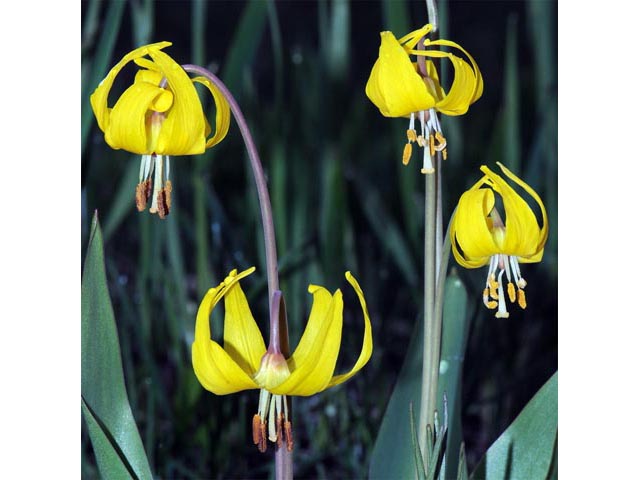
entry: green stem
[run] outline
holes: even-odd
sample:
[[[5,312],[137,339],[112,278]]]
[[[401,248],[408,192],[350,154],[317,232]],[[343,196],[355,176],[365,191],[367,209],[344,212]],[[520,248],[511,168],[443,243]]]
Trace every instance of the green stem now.
[[[425,224],[424,247],[425,256],[424,271],[424,340],[421,402],[419,426],[419,438],[426,464],[427,450],[426,446],[427,436],[427,425],[432,423],[436,402],[438,365],[433,361],[439,357],[440,344],[439,339],[436,335],[437,324],[434,311],[435,299],[436,271],[436,202],[437,194],[435,174],[425,174]]]
[[[425,175],[425,196],[424,275],[424,337],[421,400],[419,424],[419,438],[424,462],[428,469],[427,425],[432,424],[437,400],[438,382],[442,320],[441,315],[436,315],[435,309],[439,262],[438,255],[442,226],[437,224],[441,222],[441,187],[439,178],[441,165],[439,153],[434,162],[435,173]],[[433,32],[437,31],[437,9],[434,0],[426,0],[429,23],[433,24]],[[417,48],[424,48],[420,41]],[[419,70],[424,71],[424,67]]]

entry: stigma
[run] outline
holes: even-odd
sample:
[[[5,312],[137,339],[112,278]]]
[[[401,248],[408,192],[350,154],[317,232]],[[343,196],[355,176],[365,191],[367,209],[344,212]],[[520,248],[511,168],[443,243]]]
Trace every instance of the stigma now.
[[[135,198],[138,211],[144,211],[151,197],[151,205],[149,211],[153,214],[157,213],[162,220],[169,214],[171,206],[171,199],[172,185],[169,178],[170,170],[170,157],[167,155],[156,155],[155,153],[150,155],[142,155],[140,167],[139,182],[136,188]]]
[[[520,271],[517,257],[513,255],[500,254],[496,254],[491,257],[487,277],[485,288],[483,292],[483,302],[486,307],[490,309],[498,309],[494,316],[497,318],[509,318],[509,313],[506,308],[506,302],[505,291],[503,285],[503,278],[506,277],[507,283],[506,295],[511,303],[517,302],[522,309],[526,309],[526,298],[524,290],[527,284]]]
[[[423,165],[420,173],[427,174],[435,173],[434,162],[437,152],[441,152],[443,160],[447,160],[447,142],[442,132],[441,126],[437,116],[437,112],[433,109],[425,110],[417,112],[420,124],[420,134],[415,130],[416,113],[411,113],[407,135],[407,142],[404,147],[402,159],[403,164],[407,165],[411,158],[413,149],[412,144],[415,143],[423,149]]]

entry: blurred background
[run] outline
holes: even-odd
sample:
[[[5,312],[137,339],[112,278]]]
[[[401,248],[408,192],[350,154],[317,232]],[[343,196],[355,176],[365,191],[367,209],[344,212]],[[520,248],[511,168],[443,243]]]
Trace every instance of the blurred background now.
[[[262,233],[254,184],[242,140],[234,120],[226,140],[201,156],[172,158],[173,207],[166,220],[135,210],[134,194],[140,157],[108,148],[94,118],[87,98],[111,67],[126,53],[143,44],[166,40],[174,44],[164,50],[178,62],[202,64],[221,77],[239,102],[257,143],[268,179],[278,245],[282,289],[286,299],[292,348],[301,336],[310,308],[309,282],[345,293],[345,318],[338,372],[350,368],[360,352],[363,326],[358,301],[343,277],[350,269],[363,287],[373,325],[374,353],[368,365],[348,383],[312,397],[294,399],[295,471],[297,478],[365,478],[375,439],[422,309],[424,181],[417,152],[407,167],[401,164],[407,121],[384,118],[365,96],[364,87],[378,52],[380,30],[391,30],[399,37],[427,23],[425,1],[146,1],[108,2],[82,1],[82,229],[83,257],[93,212],[97,209],[104,235],[107,276],[118,329],[128,395],[154,475],[160,478],[269,478],[274,455],[259,453],[251,440],[251,419],[258,406],[257,390],[218,398],[201,388],[192,371],[190,353],[197,307],[205,292],[235,268],[257,267],[257,272],[243,282],[253,313],[263,332],[267,332],[267,298]],[[533,187],[544,200],[549,215],[550,234],[543,262],[522,266],[527,285],[528,309],[510,308],[510,319],[497,319],[481,305],[486,270],[467,271],[450,262],[470,296],[461,397],[463,432],[469,464],[473,466],[557,367],[557,3],[544,0],[525,1],[439,1],[440,36],[458,42],[475,57],[485,80],[484,94],[463,117],[442,119],[449,155],[443,173],[445,227],[460,194],[480,178],[479,167],[501,161]],[[99,478],[90,442],[83,428],[82,478]],[[110,99],[112,104],[132,80],[136,68],[130,66],[119,76]],[[211,317],[215,336],[222,336],[222,308]],[[451,74],[444,68],[444,85]]]

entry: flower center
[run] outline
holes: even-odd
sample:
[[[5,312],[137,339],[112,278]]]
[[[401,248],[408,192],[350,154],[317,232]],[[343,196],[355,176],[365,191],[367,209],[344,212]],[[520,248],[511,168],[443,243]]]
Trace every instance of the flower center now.
[[[502,282],[502,278],[506,273],[507,281],[507,294],[512,304],[517,300],[518,304],[522,309],[526,309],[526,299],[524,289],[527,284],[520,272],[518,260],[514,255],[497,254],[492,256],[490,261],[486,284],[483,294],[483,302],[487,308],[492,309],[499,308],[494,317],[501,318],[508,318],[509,314],[506,309],[506,302]],[[515,287],[512,281],[512,274],[515,282]]]
[[[275,388],[280,385],[291,375],[285,357],[279,352],[274,353],[268,350],[262,358],[260,368],[253,378],[261,388],[258,412],[253,418],[253,441],[261,452],[266,451],[267,431],[269,441],[277,443],[278,447],[282,447],[283,435],[289,452],[293,450],[293,440],[291,424],[289,420],[286,396],[273,394],[269,390]]]
[[[407,143],[404,148],[402,161],[405,166],[409,163],[412,153],[412,143],[416,143],[423,148],[423,166],[420,173],[426,174],[430,174],[434,173],[433,159],[437,152],[442,152],[443,159],[447,159],[447,152],[446,148],[447,144],[446,138],[443,136],[441,127],[434,108],[418,112],[421,128],[420,136],[415,129],[415,117],[416,113],[411,113],[409,127],[407,131]]]

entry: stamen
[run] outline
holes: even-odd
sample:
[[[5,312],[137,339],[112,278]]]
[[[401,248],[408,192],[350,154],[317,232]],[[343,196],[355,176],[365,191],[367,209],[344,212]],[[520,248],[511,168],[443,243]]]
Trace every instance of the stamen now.
[[[426,143],[425,139],[423,135],[419,135],[416,140],[418,144],[421,147],[425,147],[426,145]]]
[[[445,148],[442,150],[442,154],[443,160],[447,160],[447,155],[448,157],[447,150],[446,148]]]
[[[261,429],[260,438],[260,443],[258,444],[258,448],[261,453],[265,452],[267,448],[266,437],[266,424],[263,420],[260,425]]]
[[[170,194],[170,190],[169,192],[163,187],[158,193],[156,201],[157,207],[157,211],[159,218],[164,219],[169,212]]]
[[[509,265],[510,265],[509,257],[505,255],[501,255],[501,262],[500,262],[502,266],[505,270],[508,284],[509,283],[511,282],[511,277]]]
[[[447,144],[446,138],[444,137],[440,131],[436,131],[435,134],[435,138],[438,142],[438,144],[434,147],[436,151],[442,151],[446,148]]]
[[[523,309],[526,309],[527,304],[526,303],[525,293],[524,290],[520,289],[518,291],[518,302],[519,306]]]
[[[140,212],[144,211],[148,202],[151,190],[151,180],[147,179],[136,186],[135,199],[137,210]]]
[[[287,446],[287,449],[290,453],[293,449],[294,445],[292,431],[291,422],[287,420],[284,424],[285,430],[285,438]]]
[[[260,417],[257,413],[253,417],[252,427],[253,441],[254,444],[257,445],[260,443],[261,435],[261,424],[262,422]]]
[[[485,288],[483,292],[483,302],[486,307],[490,309],[495,309],[498,305],[499,304],[495,301],[489,301],[488,299],[488,295],[489,289]]]
[[[516,299],[516,294],[514,284],[511,282],[509,282],[507,288],[509,298],[512,303],[514,303]]]
[[[277,438],[277,444],[278,448],[282,448],[282,439],[283,435],[282,431],[283,427],[283,420],[284,416],[281,412],[279,415],[278,413],[277,424],[277,430],[276,434]]]
[[[409,162],[412,154],[412,147],[411,143],[407,143],[404,148],[402,160],[403,165],[408,165]]]
[[[429,152],[431,156],[434,156],[435,154],[435,145],[434,136],[435,135],[431,134],[429,136]]]

